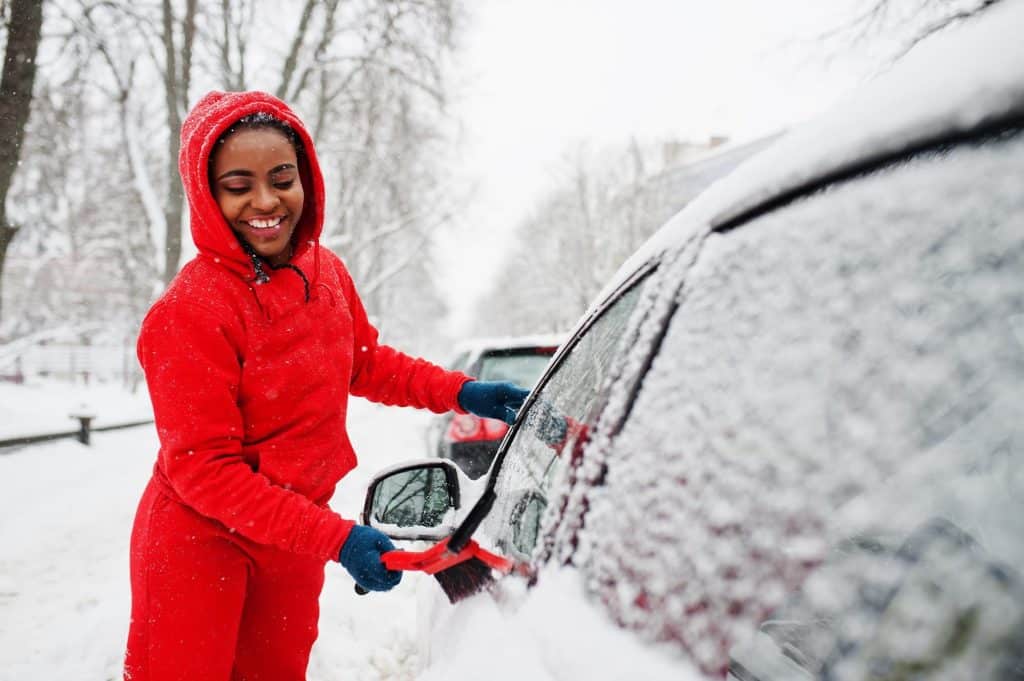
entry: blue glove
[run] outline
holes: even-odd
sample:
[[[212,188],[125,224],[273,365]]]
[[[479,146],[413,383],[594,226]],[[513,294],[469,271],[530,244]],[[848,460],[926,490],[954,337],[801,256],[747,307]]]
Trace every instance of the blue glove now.
[[[517,411],[522,405],[529,392],[510,382],[496,382],[470,381],[463,385],[458,395],[459,405],[466,411],[481,417],[499,419],[511,425],[515,420]]]
[[[386,568],[381,559],[381,554],[396,548],[388,537],[376,529],[363,525],[355,525],[342,547],[339,556],[339,561],[352,576],[358,585],[369,591],[387,591],[398,585],[402,577],[401,571],[391,571]]]

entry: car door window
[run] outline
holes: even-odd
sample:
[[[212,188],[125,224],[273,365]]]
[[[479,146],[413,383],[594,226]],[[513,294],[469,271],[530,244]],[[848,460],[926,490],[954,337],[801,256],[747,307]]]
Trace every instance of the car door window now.
[[[617,351],[639,296],[641,284],[635,283],[612,303],[579,338],[542,387],[509,444],[496,484],[497,501],[482,530],[502,551],[524,560],[530,556],[536,544],[541,519],[547,504],[547,494],[552,482],[567,463],[568,454],[577,440],[585,437],[596,416],[595,412]]]

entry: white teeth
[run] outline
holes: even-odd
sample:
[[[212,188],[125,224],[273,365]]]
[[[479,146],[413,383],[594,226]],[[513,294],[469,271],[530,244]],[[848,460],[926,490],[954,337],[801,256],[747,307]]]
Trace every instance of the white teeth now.
[[[283,216],[278,218],[260,220],[262,219],[251,220],[247,222],[252,227],[258,229],[266,229],[275,227],[281,223],[283,219]]]

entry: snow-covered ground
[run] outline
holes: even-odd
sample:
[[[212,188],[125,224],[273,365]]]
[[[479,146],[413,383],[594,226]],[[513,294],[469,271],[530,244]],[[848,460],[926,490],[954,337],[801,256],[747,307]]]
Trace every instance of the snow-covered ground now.
[[[91,448],[69,439],[28,447],[0,456],[0,681],[119,680],[129,615],[128,543],[135,506],[153,465],[158,442],[151,426],[94,434]],[[420,670],[416,624],[417,591],[437,589],[431,577],[408,573],[399,587],[388,594],[354,595],[351,579],[340,565],[330,564],[321,604],[320,634],[309,667],[308,681],[412,680]],[[133,396],[111,387],[78,388],[57,383],[31,386],[0,385],[0,438],[40,431],[70,429],[67,412],[86,402],[101,420],[127,420],[149,412],[145,389]],[[362,462],[340,485],[331,505],[345,516],[355,517],[361,507],[366,482],[375,471],[393,462],[422,456],[422,428],[428,415],[414,410],[385,408],[354,398],[349,414],[351,435]]]

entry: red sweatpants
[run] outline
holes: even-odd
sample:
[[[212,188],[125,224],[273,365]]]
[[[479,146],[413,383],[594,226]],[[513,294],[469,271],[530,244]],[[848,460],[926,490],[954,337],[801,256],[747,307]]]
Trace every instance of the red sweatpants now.
[[[140,502],[131,539],[131,572],[132,608],[124,675],[127,681],[304,681],[311,646],[317,637],[318,601],[324,578],[324,562],[251,542],[166,495],[158,482],[151,481]]]

